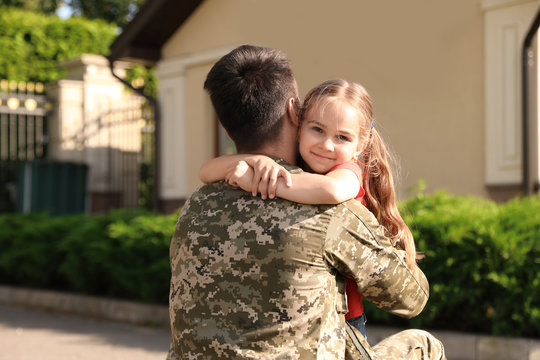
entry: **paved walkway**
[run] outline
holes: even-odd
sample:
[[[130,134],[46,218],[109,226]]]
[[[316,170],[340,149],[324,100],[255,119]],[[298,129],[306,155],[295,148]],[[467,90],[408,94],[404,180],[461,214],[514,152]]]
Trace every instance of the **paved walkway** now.
[[[0,304],[0,360],[114,360],[165,360],[168,348],[170,335],[166,330],[93,320],[85,318],[24,309]]]
[[[9,287],[0,285],[0,360],[95,360],[121,360],[125,359],[142,360],[165,360],[168,347],[170,335],[166,329],[168,325],[168,306],[151,305],[119,300],[40,290]],[[509,338],[442,331],[432,331],[433,335],[443,342],[449,360],[540,360],[540,339]],[[368,339],[372,345],[384,338],[401,330],[396,328],[380,327],[368,324]],[[131,325],[130,324],[153,324],[162,326],[150,328]],[[47,310],[47,312],[27,310],[38,308]],[[74,315],[60,315],[69,313]],[[101,321],[93,319],[105,319]]]

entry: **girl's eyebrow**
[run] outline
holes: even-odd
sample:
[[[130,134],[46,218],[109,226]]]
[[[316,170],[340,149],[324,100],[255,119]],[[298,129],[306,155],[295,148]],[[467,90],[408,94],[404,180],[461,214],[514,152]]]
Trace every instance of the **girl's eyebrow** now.
[[[322,123],[317,120],[316,120],[311,119],[306,122],[309,124],[314,124],[322,128],[326,128],[326,126]]]
[[[350,131],[346,129],[342,130],[337,131],[342,135],[345,135],[352,136],[356,134],[352,131]]]

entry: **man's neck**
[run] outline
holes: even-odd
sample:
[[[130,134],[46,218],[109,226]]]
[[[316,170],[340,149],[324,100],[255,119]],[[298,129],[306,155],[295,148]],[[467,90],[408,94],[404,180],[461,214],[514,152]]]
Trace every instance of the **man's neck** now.
[[[275,137],[272,141],[266,142],[264,146],[258,149],[256,153],[268,156],[281,158],[291,165],[297,165],[297,125],[288,117],[286,117],[280,132],[279,136]]]

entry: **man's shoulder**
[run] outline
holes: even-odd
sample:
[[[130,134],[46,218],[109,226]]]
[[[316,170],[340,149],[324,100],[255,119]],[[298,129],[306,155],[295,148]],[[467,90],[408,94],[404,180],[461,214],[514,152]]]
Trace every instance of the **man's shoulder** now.
[[[352,199],[336,205],[328,211],[332,212],[332,216],[338,219],[341,223],[349,222],[353,222],[357,223],[361,226],[369,228],[375,228],[379,227],[379,223],[373,213],[364,205],[360,201]]]
[[[359,201],[354,199],[353,199],[346,201],[337,205],[338,208],[342,208],[343,210],[362,217],[372,214],[369,209]]]
[[[293,217],[297,214],[302,214],[302,217],[311,215],[312,216],[323,214],[331,218],[349,219],[351,221],[359,221],[367,226],[377,226],[378,222],[371,212],[359,201],[355,200],[351,200],[335,205],[312,205],[296,203],[285,199],[277,198],[270,200],[262,200],[259,196],[255,197],[239,188],[233,187],[222,181],[212,183],[203,185],[194,191],[185,203],[183,210],[187,210],[191,212],[198,212],[202,208],[219,208],[223,210],[226,205],[229,212],[239,208],[243,210],[251,210],[253,215],[256,216],[262,212],[276,211],[285,217]],[[291,169],[303,170],[292,166]]]
[[[186,204],[190,202],[194,202],[206,201],[210,199],[215,197],[219,197],[223,198],[225,196],[233,197],[241,194],[243,190],[230,186],[223,180],[219,181],[201,185],[188,197]]]
[[[239,207],[244,211],[248,210],[252,211],[254,216],[259,213],[263,212],[267,212],[272,209],[283,212],[284,211],[283,215],[292,215],[297,212],[310,212],[314,214],[326,211],[333,205],[310,205],[293,202],[285,199],[277,198],[264,200],[259,196],[255,196],[239,188],[231,186],[224,181],[220,181],[201,186],[192,193],[184,205],[184,208],[188,208],[194,210],[199,207],[212,208],[218,208],[224,210],[233,211]]]

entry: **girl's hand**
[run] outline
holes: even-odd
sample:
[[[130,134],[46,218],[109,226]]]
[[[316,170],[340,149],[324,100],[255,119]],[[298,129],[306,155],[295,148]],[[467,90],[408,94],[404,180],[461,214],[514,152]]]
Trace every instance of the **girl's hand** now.
[[[253,170],[246,162],[242,160],[237,162],[234,166],[229,167],[225,176],[226,182],[233,186],[242,188],[245,191],[249,192],[251,191],[253,175]]]
[[[255,196],[260,193],[262,199],[274,198],[276,191],[278,178],[283,176],[287,187],[291,187],[292,181],[291,175],[286,169],[279,165],[272,159],[262,155],[254,155],[238,162],[227,170],[225,179],[230,185],[239,187],[246,191],[250,192]]]
[[[254,197],[260,192],[262,200],[268,198],[272,199],[275,197],[278,179],[281,177],[285,180],[286,186],[289,187],[292,185],[292,178],[290,173],[283,167],[267,156],[258,155],[246,159],[247,164],[254,170],[251,187],[251,191]]]

